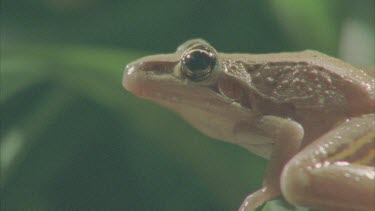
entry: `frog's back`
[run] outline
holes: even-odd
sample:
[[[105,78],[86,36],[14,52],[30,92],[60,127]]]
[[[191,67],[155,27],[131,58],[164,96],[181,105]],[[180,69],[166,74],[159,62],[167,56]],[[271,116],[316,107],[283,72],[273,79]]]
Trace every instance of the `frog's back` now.
[[[308,50],[308,51],[293,53],[286,53],[249,55],[245,57],[238,54],[229,55],[232,61],[241,61],[242,65],[251,76],[251,82],[250,86],[253,90],[250,99],[252,108],[264,114],[282,116],[294,119],[302,124],[308,133],[318,134],[328,129],[338,122],[350,117],[368,113],[373,113],[375,105],[374,78],[368,75],[363,71],[339,60],[317,52]]]

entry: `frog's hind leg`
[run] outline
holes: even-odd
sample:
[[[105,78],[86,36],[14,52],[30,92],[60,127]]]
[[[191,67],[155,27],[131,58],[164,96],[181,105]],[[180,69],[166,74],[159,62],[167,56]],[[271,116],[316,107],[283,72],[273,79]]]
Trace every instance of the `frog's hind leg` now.
[[[290,160],[283,170],[281,178],[281,187],[282,193],[286,200],[293,204],[327,210],[375,210],[375,171],[374,167],[375,157],[375,114],[369,114],[345,122],[332,131],[326,134],[308,146]]]

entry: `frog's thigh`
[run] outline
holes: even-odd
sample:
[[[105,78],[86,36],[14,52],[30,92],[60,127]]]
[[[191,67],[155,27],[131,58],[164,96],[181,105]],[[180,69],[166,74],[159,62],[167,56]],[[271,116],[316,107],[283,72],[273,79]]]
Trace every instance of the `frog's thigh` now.
[[[326,134],[307,147],[289,161],[283,171],[281,179],[281,187],[283,195],[290,203],[303,206],[318,208],[326,210],[374,210],[375,202],[375,171],[374,167],[375,153],[375,133],[374,128],[375,114],[370,114],[358,118],[354,118],[342,124],[332,131]]]

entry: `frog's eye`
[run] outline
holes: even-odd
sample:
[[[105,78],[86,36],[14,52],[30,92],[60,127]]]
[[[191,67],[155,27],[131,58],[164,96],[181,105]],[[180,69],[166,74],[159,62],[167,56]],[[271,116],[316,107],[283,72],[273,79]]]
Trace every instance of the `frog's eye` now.
[[[199,81],[204,79],[209,76],[209,75],[213,70],[215,66],[216,62],[216,54],[212,51],[208,49],[196,48],[195,48],[188,51],[183,55],[182,60],[182,66],[181,64],[182,71],[187,77],[194,81]]]

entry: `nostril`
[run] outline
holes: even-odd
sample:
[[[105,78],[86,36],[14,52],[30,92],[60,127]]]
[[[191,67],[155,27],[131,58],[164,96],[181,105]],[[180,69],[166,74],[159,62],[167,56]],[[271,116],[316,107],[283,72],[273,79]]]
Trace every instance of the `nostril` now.
[[[125,71],[124,73],[128,75],[132,74],[133,73],[135,69],[135,65],[132,63],[131,63],[127,65],[126,64]]]

